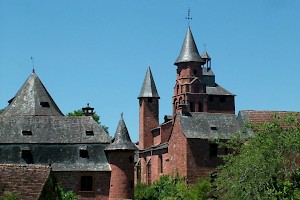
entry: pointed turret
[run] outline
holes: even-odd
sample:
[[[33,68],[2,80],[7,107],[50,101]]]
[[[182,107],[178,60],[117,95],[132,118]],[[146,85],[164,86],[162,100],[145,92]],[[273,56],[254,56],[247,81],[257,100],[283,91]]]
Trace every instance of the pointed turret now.
[[[138,148],[132,143],[126,126],[123,118],[123,114],[121,114],[121,118],[118,125],[113,141],[105,150],[108,157],[109,162],[111,169],[111,174],[109,194],[109,199],[113,200],[128,199],[133,199],[134,197],[134,153]]]
[[[208,54],[206,50],[205,50],[202,55],[202,59],[204,60],[206,66],[204,66],[208,69],[206,70],[210,70],[211,66],[211,58]]]
[[[150,67],[148,67],[144,80],[140,93],[138,97],[139,100],[139,98],[148,97],[153,97],[160,98],[157,91],[153,77],[151,71]]]
[[[203,64],[205,63],[203,59],[201,57],[199,53],[193,37],[193,36],[189,26],[184,40],[180,54],[175,62],[175,66],[176,65],[183,62],[197,62]]]
[[[9,106],[4,110],[3,115],[8,116],[24,115],[39,116],[64,116],[50,95],[37,75],[34,70],[18,92],[14,98],[9,101]]]
[[[121,114],[121,118],[118,125],[113,141],[106,149],[107,151],[114,150],[133,150],[133,151],[137,150],[137,147],[133,144],[131,140],[125,123],[123,118],[123,114]]]
[[[139,101],[139,148],[143,150],[144,149],[149,147],[153,145],[152,142],[153,140],[151,130],[152,129],[157,127],[159,123],[159,100],[160,98],[157,91],[150,67],[147,70],[142,87],[140,93],[138,97]]]

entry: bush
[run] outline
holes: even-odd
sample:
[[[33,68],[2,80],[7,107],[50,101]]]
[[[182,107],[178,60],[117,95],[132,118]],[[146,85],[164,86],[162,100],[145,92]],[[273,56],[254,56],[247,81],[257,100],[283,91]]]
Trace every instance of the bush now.
[[[18,194],[14,193],[10,193],[5,195],[1,197],[0,196],[0,200],[21,200],[20,196]]]
[[[135,199],[138,200],[183,200],[187,199],[196,200],[207,199],[212,191],[210,182],[206,179],[199,179],[195,185],[188,185],[185,178],[180,177],[177,173],[175,176],[171,176],[167,175],[161,176],[159,180],[155,182],[150,186],[142,183],[138,183],[135,187]]]

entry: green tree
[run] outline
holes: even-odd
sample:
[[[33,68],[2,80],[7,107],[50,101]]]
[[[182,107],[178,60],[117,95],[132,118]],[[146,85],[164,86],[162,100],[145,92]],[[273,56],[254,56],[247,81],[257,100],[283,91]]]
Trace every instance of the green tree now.
[[[284,117],[276,117],[275,121],[258,124],[252,124],[247,127],[253,130],[254,136],[247,140],[244,134],[230,141],[228,146],[233,149],[233,153],[225,158],[226,164],[221,168],[221,172],[218,176],[217,180],[218,194],[221,199],[235,200],[264,199],[300,199],[300,172],[299,168],[300,154],[300,124],[296,116],[289,115]]]
[[[93,117],[94,120],[102,127],[104,131],[108,133],[108,127],[104,125],[101,124],[100,117],[96,112],[94,112]],[[67,116],[72,117],[73,117],[83,116],[83,111],[80,109],[76,110],[72,111],[74,112],[69,112],[67,115]]]

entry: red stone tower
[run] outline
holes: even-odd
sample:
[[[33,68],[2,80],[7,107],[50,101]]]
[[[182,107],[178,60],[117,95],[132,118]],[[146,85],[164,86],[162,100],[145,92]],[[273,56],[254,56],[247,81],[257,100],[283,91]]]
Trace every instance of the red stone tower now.
[[[139,150],[143,150],[153,145],[153,140],[152,136],[151,129],[158,127],[159,123],[159,97],[155,84],[151,71],[149,66],[147,70],[144,80],[142,88],[138,97],[139,101]]]
[[[223,113],[229,113],[234,114],[235,110],[234,103],[234,95],[215,83],[215,77],[211,69],[211,59],[205,50],[201,58],[199,53],[189,26],[180,53],[174,64],[177,66],[177,74],[176,83],[174,88],[173,105],[173,117],[177,112],[184,114],[188,112],[200,112]]]
[[[109,162],[111,169],[111,176],[109,196],[109,200],[134,199],[134,153],[137,149],[135,145],[131,141],[129,134],[122,115],[120,120],[116,131],[115,136],[112,142],[105,150],[107,154]]]

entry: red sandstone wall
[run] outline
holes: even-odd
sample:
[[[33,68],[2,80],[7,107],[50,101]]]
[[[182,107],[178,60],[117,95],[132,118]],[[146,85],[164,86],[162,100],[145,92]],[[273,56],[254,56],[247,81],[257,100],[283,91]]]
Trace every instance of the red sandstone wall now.
[[[209,101],[207,102],[208,108],[208,112],[215,113],[222,113],[235,114],[235,107],[234,96],[226,96],[226,101],[224,102],[220,102],[220,96],[215,96],[214,99],[214,101]]]
[[[188,175],[187,177],[189,182],[193,183],[200,177],[209,177],[211,172],[216,171],[216,167],[222,164],[223,163],[220,157],[210,155],[210,146],[209,148],[210,141],[201,139],[188,139],[187,157],[188,159],[187,171]],[[222,154],[224,153],[224,149],[218,149],[218,154]]]
[[[110,177],[110,172],[53,172],[53,174],[59,183],[64,187],[66,191],[74,191],[78,195],[78,199],[81,200],[108,200],[109,193]],[[85,192],[80,191],[80,180],[81,176],[93,176],[93,191],[83,191]]]
[[[108,153],[109,157],[109,161],[111,168],[112,172],[111,173],[111,180],[110,185],[109,198],[110,200],[125,199],[133,199],[134,195],[134,168],[133,155],[134,155],[133,151],[127,151],[129,152],[121,151],[112,151]]]
[[[169,169],[166,170],[166,173],[171,174],[178,172],[180,176],[187,176],[187,140],[185,136],[182,133],[179,117],[176,117],[174,124],[173,131],[170,139],[168,148],[169,150],[169,159],[170,165]]]
[[[158,118],[159,113],[158,98],[152,98],[152,102],[148,102],[148,98],[140,98],[139,101],[140,106],[139,109],[139,149],[143,150],[144,149],[153,145],[153,139],[152,134],[150,130],[154,128],[158,127],[159,116]]]

